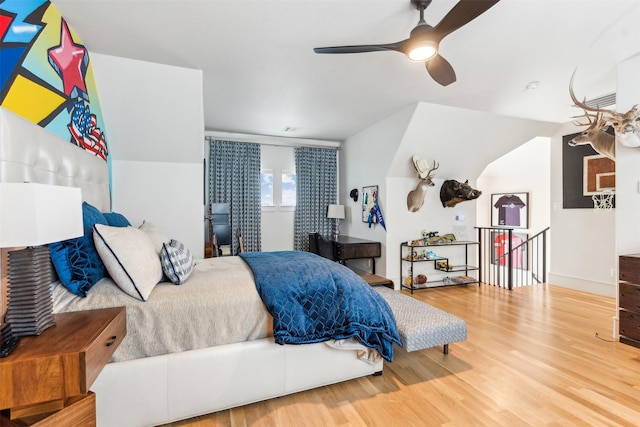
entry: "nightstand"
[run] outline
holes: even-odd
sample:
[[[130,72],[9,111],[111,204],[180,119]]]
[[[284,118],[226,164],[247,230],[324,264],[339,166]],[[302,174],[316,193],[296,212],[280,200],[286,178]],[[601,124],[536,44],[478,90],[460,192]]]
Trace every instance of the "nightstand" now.
[[[55,326],[48,328],[39,336],[23,337],[17,347],[8,357],[0,359],[0,406],[1,410],[0,427],[19,426],[95,426],[95,396],[89,389],[126,334],[126,312],[124,307],[54,314]]]

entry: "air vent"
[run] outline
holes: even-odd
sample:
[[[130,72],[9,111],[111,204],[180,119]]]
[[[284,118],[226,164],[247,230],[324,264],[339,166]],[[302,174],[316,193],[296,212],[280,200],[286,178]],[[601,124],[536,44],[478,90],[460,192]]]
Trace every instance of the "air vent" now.
[[[588,99],[585,103],[588,107],[593,108],[604,108],[616,104],[616,93],[613,93],[605,95],[589,100]]]

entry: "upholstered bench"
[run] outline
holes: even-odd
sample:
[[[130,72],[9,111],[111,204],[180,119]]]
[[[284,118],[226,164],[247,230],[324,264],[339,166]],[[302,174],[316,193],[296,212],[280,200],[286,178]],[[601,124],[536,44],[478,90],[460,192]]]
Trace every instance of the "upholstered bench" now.
[[[451,314],[409,296],[383,286],[378,286],[374,289],[387,301],[395,317],[403,348],[408,352],[419,350],[436,346],[443,345],[443,352],[448,355],[448,343],[463,341],[467,339],[467,326],[463,320]]]
[[[375,286],[381,286],[379,285],[385,286],[393,290],[394,286],[393,281],[387,278],[378,275],[367,273],[359,273],[360,277],[362,277],[368,285]]]

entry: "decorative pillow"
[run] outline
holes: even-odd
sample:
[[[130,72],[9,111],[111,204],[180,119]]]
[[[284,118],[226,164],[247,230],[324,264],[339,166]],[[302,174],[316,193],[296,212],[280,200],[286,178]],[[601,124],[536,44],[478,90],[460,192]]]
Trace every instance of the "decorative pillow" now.
[[[119,213],[113,212],[108,213],[103,213],[108,225],[111,226],[124,227],[131,226],[131,224],[125,216]]]
[[[84,201],[82,206],[83,214],[84,236],[77,238],[49,244],[51,259],[60,281],[69,291],[81,297],[85,297],[87,293],[99,280],[105,276],[105,268],[96,250],[93,240],[93,225],[98,224],[107,224],[106,219],[98,209]]]
[[[153,244],[147,235],[142,231],[134,227],[112,227],[96,223],[93,236],[96,248],[108,272],[115,283],[126,293],[134,298],[146,301],[156,284],[162,280],[163,274],[159,258],[154,249]]]
[[[143,224],[138,228],[141,230],[150,238],[153,244],[154,249],[159,256],[160,254],[164,243],[168,243],[172,240],[153,224],[147,221],[143,221]]]
[[[168,244],[164,243],[160,256],[162,267],[165,274],[174,284],[179,285],[183,284],[192,272],[194,267],[194,259],[191,251],[180,242],[173,239]]]

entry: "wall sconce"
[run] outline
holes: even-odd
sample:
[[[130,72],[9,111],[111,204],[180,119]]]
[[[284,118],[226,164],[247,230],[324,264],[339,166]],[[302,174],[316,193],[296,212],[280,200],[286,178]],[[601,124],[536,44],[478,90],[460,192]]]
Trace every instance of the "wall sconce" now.
[[[54,325],[52,296],[50,288],[53,278],[48,246],[41,246],[54,242],[83,236],[82,196],[80,188],[31,183],[0,183],[0,244],[2,261],[1,312],[0,324],[6,320],[7,324],[3,328],[3,344],[5,356],[14,348],[8,349],[7,341],[14,347],[21,336],[39,335],[47,328]],[[8,300],[5,317],[5,302],[8,294]]]
[[[339,221],[345,218],[345,212],[344,205],[330,204],[327,209],[327,218],[331,219],[335,219],[335,226],[334,239],[338,239],[340,232],[340,225]]]

